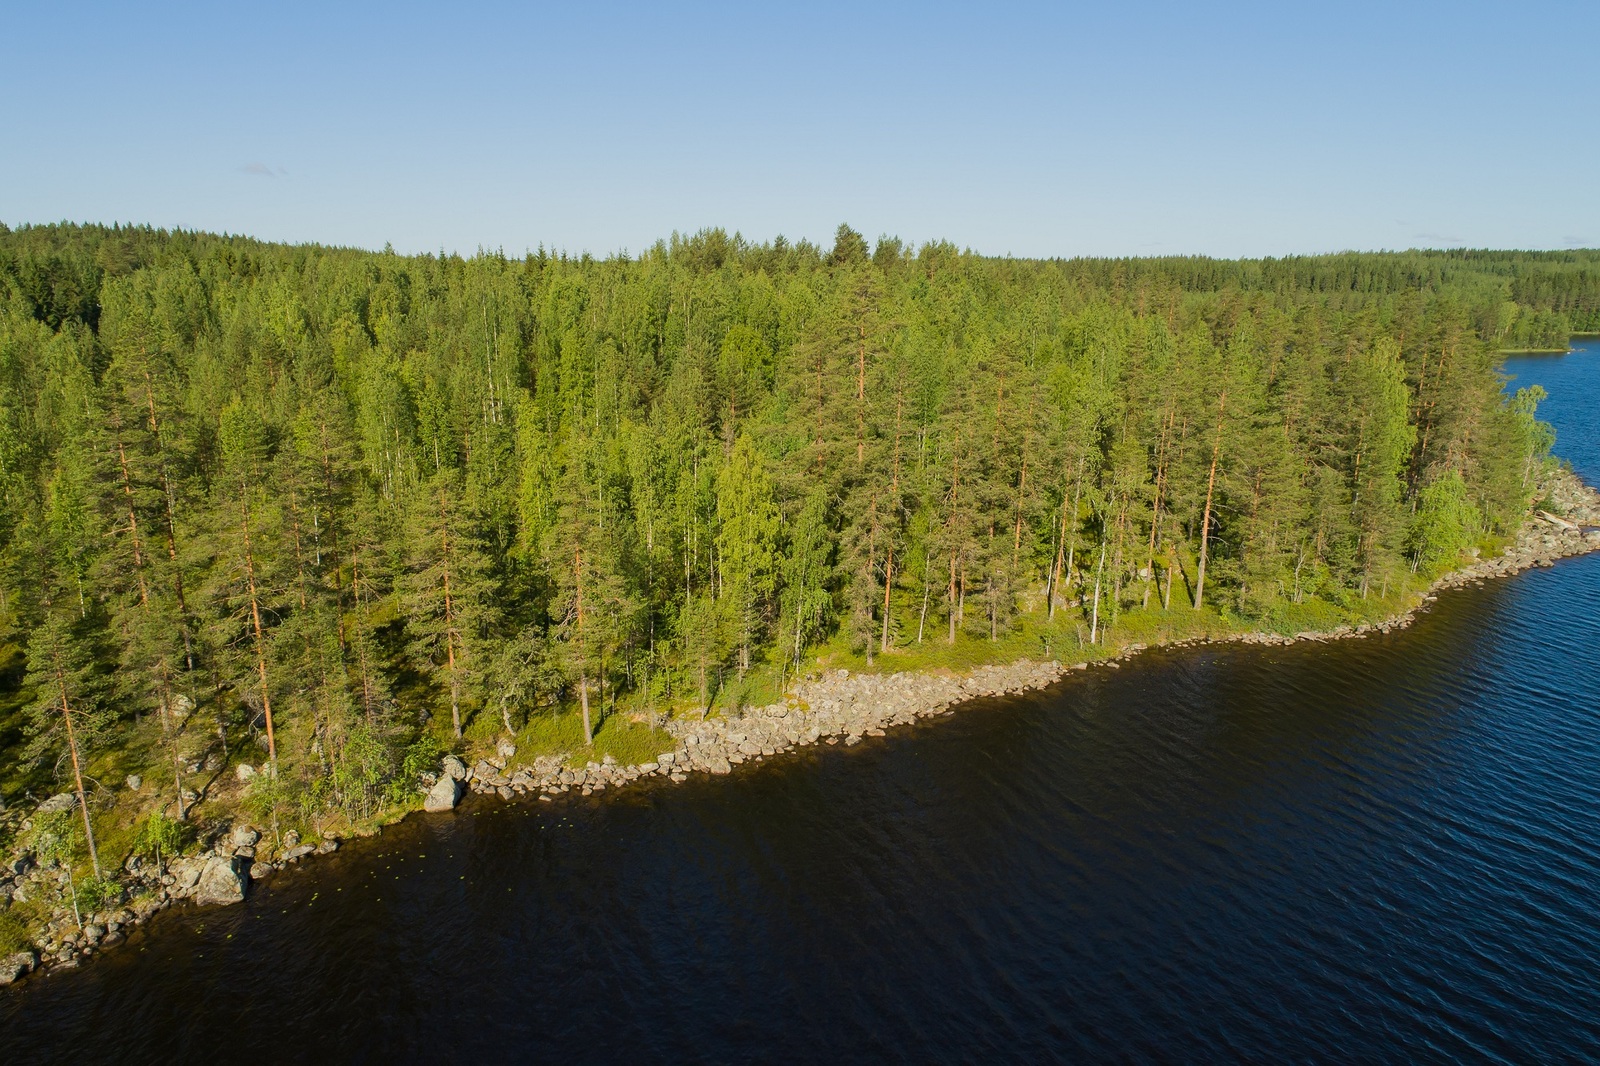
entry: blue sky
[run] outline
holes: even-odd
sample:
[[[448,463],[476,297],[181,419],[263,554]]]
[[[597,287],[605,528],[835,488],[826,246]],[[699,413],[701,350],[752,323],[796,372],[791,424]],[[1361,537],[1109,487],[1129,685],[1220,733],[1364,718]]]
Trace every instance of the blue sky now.
[[[364,5],[322,4],[17,5],[0,17],[0,221],[128,221],[406,251],[557,248],[598,254],[640,250],[671,233],[718,225],[761,241],[779,234],[828,242],[838,222],[916,242],[942,238],[985,253],[1026,255],[1153,254],[1271,255],[1359,248],[1600,246],[1600,96],[1588,52],[1600,30],[1600,3],[971,5],[763,4]]]

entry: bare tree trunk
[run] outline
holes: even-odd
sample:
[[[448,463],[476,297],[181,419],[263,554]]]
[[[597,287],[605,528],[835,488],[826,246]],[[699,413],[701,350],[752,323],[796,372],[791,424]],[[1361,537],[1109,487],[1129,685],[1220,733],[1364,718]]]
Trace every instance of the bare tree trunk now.
[[[79,754],[65,678],[59,650],[53,654],[53,663],[59,690],[61,707],[65,722],[78,799],[85,827],[87,844],[96,878],[100,877],[101,873],[82,774]]]
[[[1099,563],[1097,567],[1093,598],[1090,644],[1098,644],[1098,634],[1099,608],[1101,588],[1101,577],[1103,572],[1106,550],[1106,546],[1103,540]]]
[[[1225,388],[1221,394],[1219,402],[1219,415],[1213,453],[1208,476],[1208,485],[1202,523],[1200,552],[1197,569],[1194,609],[1199,610],[1202,606],[1209,539],[1210,523],[1216,474],[1220,453],[1224,420],[1226,393]]]
[[[957,554],[953,551],[950,558],[949,599],[949,628],[948,643],[955,644],[957,629]]]
[[[277,766],[274,725],[271,707],[264,644],[264,637],[255,578],[255,569],[250,539],[248,503],[242,500],[242,529],[248,588],[250,597],[253,632],[261,695],[267,731],[269,760],[271,766],[272,776],[276,777]]]
[[[583,640],[584,609],[582,595],[582,570],[581,547],[574,553],[575,602],[577,633],[579,644],[580,674],[580,700],[585,743],[588,747],[593,747],[593,733],[590,716],[587,671],[587,665],[583,658],[585,650]]]
[[[455,648],[456,631],[450,582],[450,563],[448,523],[444,494],[441,490],[440,499],[442,562],[442,570],[448,667],[451,680],[451,704],[454,735],[457,739],[462,736],[462,724],[460,710],[460,687]]]
[[[591,724],[587,673],[584,669],[580,674],[580,702],[585,744],[592,747],[593,743],[593,734]]]
[[[925,553],[924,593],[919,621],[917,641],[919,645],[923,643],[926,618],[931,591],[931,554]]]

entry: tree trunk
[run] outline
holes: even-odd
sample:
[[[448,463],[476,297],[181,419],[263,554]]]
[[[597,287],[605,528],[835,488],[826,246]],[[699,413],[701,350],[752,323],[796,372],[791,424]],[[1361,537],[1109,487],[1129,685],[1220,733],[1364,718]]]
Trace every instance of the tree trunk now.
[[[585,745],[593,747],[593,733],[591,724],[587,675],[586,670],[580,672],[580,702]]]
[[[454,736],[459,739],[463,733],[460,709],[460,688],[455,647],[455,623],[453,611],[453,602],[450,584],[450,564],[448,524],[444,492],[440,493],[442,571],[448,667],[451,681],[451,705]]]
[[[241,500],[243,540],[248,589],[250,598],[253,632],[261,695],[267,731],[269,760],[271,767],[272,776],[276,777],[277,768],[274,723],[271,707],[265,656],[264,637],[255,578],[255,569],[250,537],[248,503]]]
[[[1090,644],[1098,644],[1098,622],[1101,587],[1101,577],[1103,572],[1106,550],[1106,546],[1103,540],[1099,563],[1097,567],[1093,598]]]
[[[1222,390],[1219,402],[1219,415],[1212,459],[1209,468],[1207,492],[1202,521],[1200,553],[1197,568],[1194,608],[1198,611],[1202,606],[1209,540],[1210,523],[1216,474],[1219,459],[1223,433],[1226,390]]]
[[[65,722],[78,799],[83,818],[86,834],[86,840],[96,878],[101,878],[97,849],[88,808],[86,792],[84,787],[80,760],[64,673],[59,654],[57,650],[53,657],[62,711]]]

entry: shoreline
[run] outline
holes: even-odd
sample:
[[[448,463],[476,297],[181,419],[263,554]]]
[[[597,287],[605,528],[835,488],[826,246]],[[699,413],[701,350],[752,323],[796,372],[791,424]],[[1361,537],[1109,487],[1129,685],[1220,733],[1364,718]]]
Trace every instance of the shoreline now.
[[[681,783],[694,773],[729,774],[734,766],[819,744],[851,746],[895,727],[954,712],[959,705],[979,698],[1008,696],[1045,688],[1070,674],[1100,667],[1114,669],[1148,649],[1231,643],[1273,645],[1352,638],[1404,628],[1442,591],[1555,564],[1554,560],[1600,550],[1600,493],[1563,467],[1551,472],[1541,490],[1568,518],[1535,511],[1499,556],[1478,559],[1436,578],[1409,608],[1385,620],[1284,635],[1254,631],[1124,646],[1105,658],[1067,664],[1027,660],[980,666],[963,675],[944,669],[861,674],[836,669],[797,683],[784,700],[728,717],[671,720],[662,727],[674,744],[651,761],[623,767],[609,756],[576,769],[554,754],[518,764],[514,744],[502,739],[495,753],[468,765],[455,755],[445,755],[437,772],[423,774],[424,806],[399,812],[383,824],[457,807],[469,793],[554,803],[562,795],[588,796],[653,776]],[[268,843],[258,829],[241,822],[213,825],[201,854],[175,858],[157,870],[134,857],[123,868],[129,876],[119,901],[78,920],[59,910],[33,937],[34,948],[0,957],[0,987],[29,975],[73,968],[126,939],[127,932],[177,904],[222,905],[243,901],[251,885],[305,859],[337,851],[342,841],[330,832],[322,840],[304,841],[294,831]],[[34,884],[43,892],[66,876],[25,856],[12,857],[0,870],[0,893],[25,901]],[[382,827],[359,830],[355,836],[375,836]]]

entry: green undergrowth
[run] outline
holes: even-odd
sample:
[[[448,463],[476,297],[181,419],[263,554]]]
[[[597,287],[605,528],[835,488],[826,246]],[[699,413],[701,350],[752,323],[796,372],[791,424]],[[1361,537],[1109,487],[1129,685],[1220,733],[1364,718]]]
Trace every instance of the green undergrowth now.
[[[624,765],[653,761],[656,755],[674,749],[675,741],[671,735],[645,722],[635,721],[630,714],[614,712],[600,718],[595,728],[593,749],[584,744],[580,713],[568,710],[556,713],[542,713],[534,716],[515,736],[519,762],[530,762],[539,756],[564,755],[569,763],[581,765],[589,760],[600,761],[608,754]]]
[[[8,955],[26,948],[31,940],[28,928],[12,909],[0,910],[0,956]]]

